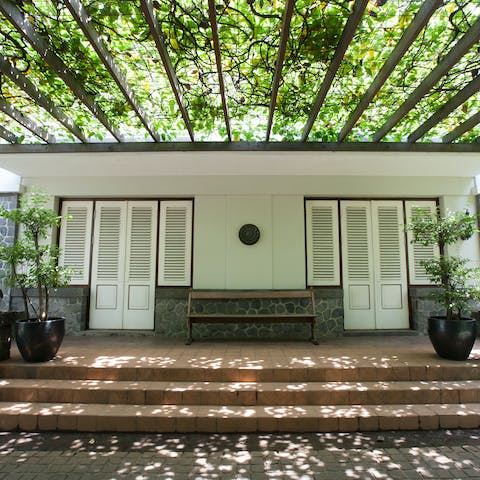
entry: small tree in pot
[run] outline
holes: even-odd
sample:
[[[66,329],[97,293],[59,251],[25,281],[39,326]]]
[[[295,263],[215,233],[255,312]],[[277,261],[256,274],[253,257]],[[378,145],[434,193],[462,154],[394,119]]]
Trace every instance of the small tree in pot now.
[[[440,249],[440,255],[436,258],[426,260],[421,262],[432,283],[439,285],[432,295],[438,303],[444,307],[446,315],[430,317],[428,321],[428,333],[434,347],[439,356],[456,360],[465,360],[469,356],[477,335],[477,324],[475,320],[464,316],[469,306],[474,301],[480,299],[480,287],[473,282],[479,278],[479,270],[467,266],[469,259],[460,257],[445,255],[445,247],[470,238],[476,231],[477,216],[470,215],[468,211],[456,212],[450,212],[443,216],[437,211],[436,215],[431,215],[429,211],[418,210],[407,227],[412,233],[412,242],[425,246],[438,245]]]
[[[10,265],[10,272],[7,278],[8,285],[12,287],[18,287],[22,293],[25,315],[25,319],[17,321],[15,327],[15,333],[18,347],[24,359],[28,361],[47,361],[54,357],[63,339],[65,328],[63,318],[50,319],[49,312],[50,289],[68,285],[70,278],[70,273],[67,269],[58,265],[59,250],[57,245],[49,245],[48,236],[52,228],[58,226],[61,220],[54,210],[45,208],[49,198],[48,194],[39,190],[35,190],[20,199],[18,208],[11,210],[0,208],[0,216],[15,222],[20,229],[22,233],[12,246],[0,246],[0,259],[4,261]],[[31,293],[36,292],[38,299],[38,303],[32,302]]]

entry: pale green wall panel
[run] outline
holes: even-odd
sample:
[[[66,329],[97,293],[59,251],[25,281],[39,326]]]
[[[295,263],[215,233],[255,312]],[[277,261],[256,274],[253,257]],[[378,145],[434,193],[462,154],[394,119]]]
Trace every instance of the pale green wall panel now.
[[[470,259],[472,267],[480,267],[480,245],[478,233],[475,233],[471,238],[465,241],[458,242],[458,244],[446,246],[446,252],[448,255],[465,257]],[[477,213],[476,211],[475,196],[448,195],[440,197],[440,205],[442,212],[453,211],[460,211],[466,209],[473,214]]]
[[[226,210],[226,197],[222,196],[199,196],[195,198],[194,213],[194,241],[193,264],[193,287],[200,289],[226,289],[226,245],[225,232]]]
[[[227,196],[227,226],[226,233],[227,255],[226,285],[228,289],[271,289],[273,285],[272,278],[272,203],[271,196]],[[243,224],[254,224],[260,229],[260,240],[255,245],[245,245],[239,240],[238,231]]]
[[[304,200],[303,196],[272,196],[273,230],[273,289],[302,289],[306,287],[305,254],[305,249]]]

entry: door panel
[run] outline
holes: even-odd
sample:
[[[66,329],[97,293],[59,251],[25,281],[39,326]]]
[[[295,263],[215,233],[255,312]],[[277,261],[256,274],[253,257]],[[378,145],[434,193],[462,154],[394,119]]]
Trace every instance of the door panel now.
[[[128,329],[153,329],[154,325],[155,267],[157,216],[157,202],[137,201],[129,201],[127,212],[127,244],[125,281],[128,302],[125,301],[123,328]]]
[[[373,289],[374,283],[371,229],[371,212],[370,201],[341,201],[341,210],[342,245],[344,294],[344,315],[345,329],[375,329],[375,323]]]
[[[372,215],[375,287],[376,307],[376,329],[389,329],[408,328],[409,324],[408,309],[408,299],[405,242],[403,215],[403,203],[399,201],[372,201]]]
[[[90,329],[121,329],[123,322],[123,295],[124,287],[126,206],[125,202],[102,201],[96,203],[94,230],[94,241],[92,265],[91,305],[90,312]]]

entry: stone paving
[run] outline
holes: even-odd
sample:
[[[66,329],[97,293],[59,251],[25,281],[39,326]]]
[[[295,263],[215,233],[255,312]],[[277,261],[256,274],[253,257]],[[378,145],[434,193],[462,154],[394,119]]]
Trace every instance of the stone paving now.
[[[290,479],[295,480],[386,479],[480,479],[480,430],[446,430],[442,431],[320,434],[262,434],[167,435],[43,433],[0,433],[0,480],[48,480],[53,479],[79,480],[220,479]]]

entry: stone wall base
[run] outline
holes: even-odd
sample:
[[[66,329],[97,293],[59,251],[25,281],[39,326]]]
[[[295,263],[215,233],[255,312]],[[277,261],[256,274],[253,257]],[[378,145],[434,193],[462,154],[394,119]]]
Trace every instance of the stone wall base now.
[[[244,339],[248,338],[270,340],[282,339],[301,340],[309,339],[310,334],[309,325],[305,324],[231,324],[193,325],[195,338],[226,339]],[[189,288],[156,287],[154,331],[139,331],[138,334],[153,335],[165,338],[186,338],[186,319]],[[89,297],[89,287],[77,287],[71,286],[53,291],[51,295],[50,313],[54,316],[62,316],[66,318],[67,335],[90,334],[105,334],[105,331],[89,331],[87,324]],[[317,316],[317,337],[340,337],[349,333],[344,331],[343,318],[344,314],[343,303],[343,290],[338,287],[327,287],[323,288],[315,288],[315,305]],[[444,314],[431,297],[433,287],[410,287],[409,294],[412,324],[411,333],[427,334],[427,316]],[[290,302],[274,300],[250,301],[248,305],[236,305],[231,302],[224,308],[241,310],[247,308],[249,313],[264,311],[270,309],[280,309],[302,308],[302,305],[286,305]],[[19,310],[24,309],[19,289],[13,289],[10,310]],[[201,308],[217,310],[218,306],[206,303]]]

